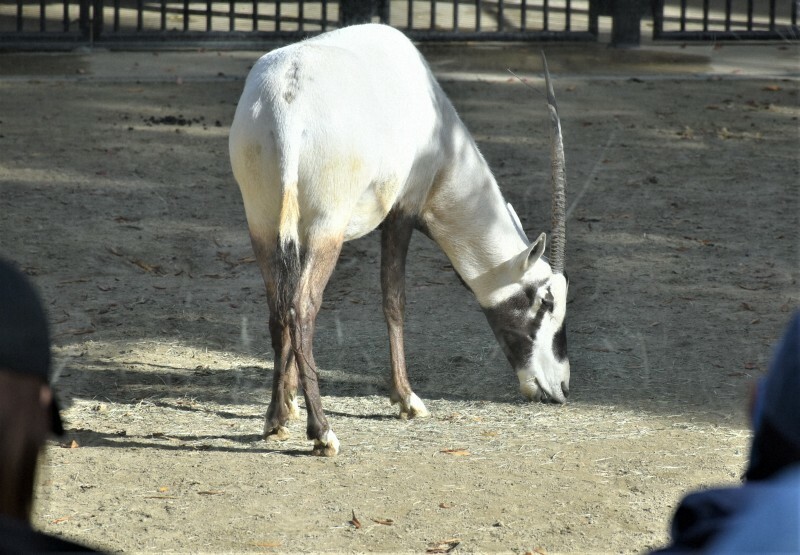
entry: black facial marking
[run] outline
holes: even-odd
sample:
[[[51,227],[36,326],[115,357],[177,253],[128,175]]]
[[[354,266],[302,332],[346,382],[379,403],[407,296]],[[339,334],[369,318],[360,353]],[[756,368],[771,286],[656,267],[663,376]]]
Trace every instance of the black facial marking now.
[[[531,285],[495,306],[483,309],[488,321],[509,362],[515,370],[524,366],[532,355],[534,344],[533,338],[541,325],[542,318],[548,309],[543,302],[534,317],[530,317],[530,310],[537,286]],[[552,311],[552,294],[550,303]]]
[[[548,311],[548,312],[552,313],[554,309],[554,298],[551,292],[549,286],[546,293],[542,299],[541,303],[541,307]]]
[[[562,325],[556,333],[554,337],[553,346],[553,351],[555,356],[558,361],[563,361],[567,359],[567,345],[566,322],[563,322]]]

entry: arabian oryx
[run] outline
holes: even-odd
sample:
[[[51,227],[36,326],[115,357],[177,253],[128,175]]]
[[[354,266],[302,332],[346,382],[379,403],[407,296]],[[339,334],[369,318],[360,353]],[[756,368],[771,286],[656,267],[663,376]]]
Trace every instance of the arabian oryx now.
[[[403,339],[405,261],[412,232],[415,228],[432,238],[449,258],[457,273],[476,297],[519,380],[522,393],[532,400],[566,401],[570,372],[566,349],[565,316],[568,284],[565,272],[565,177],[560,125],[548,76],[548,100],[552,130],[554,208],[550,261],[543,257],[545,233],[530,244],[512,207],[506,203],[483,156],[419,52],[402,33],[388,26],[369,24],[343,28],[270,52],[258,60],[249,74],[232,123],[229,144],[233,172],[240,187],[253,248],[265,282],[270,315],[269,326],[275,359],[272,394],[264,429],[264,438],[285,439],[287,419],[299,416],[296,395],[299,377],[307,407],[307,437],[314,441],[314,454],[334,456],[340,445],[323,412],[312,348],[315,323],[325,287],[344,243],[381,227],[383,309],[388,327],[392,373],[391,402],[399,403],[401,415],[418,418],[429,415],[421,399],[412,392],[406,370]]]

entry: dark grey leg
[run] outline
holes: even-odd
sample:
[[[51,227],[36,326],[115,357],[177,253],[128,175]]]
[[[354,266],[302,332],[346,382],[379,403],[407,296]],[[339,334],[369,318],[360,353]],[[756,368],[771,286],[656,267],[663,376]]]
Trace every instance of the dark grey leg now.
[[[392,390],[389,398],[393,404],[400,403],[400,414],[401,418],[427,417],[429,413],[420,399],[412,391],[408,377],[405,359],[403,330],[405,299],[405,268],[407,255],[415,220],[392,210],[382,224],[381,243],[381,281],[383,300],[383,309],[388,328],[392,374]]]
[[[338,454],[339,442],[329,424],[323,411],[318,382],[318,375],[312,349],[315,321],[321,305],[323,292],[333,270],[342,246],[342,238],[310,240],[295,307],[292,335],[292,347],[307,407],[307,438],[314,440],[313,455],[332,456]]]

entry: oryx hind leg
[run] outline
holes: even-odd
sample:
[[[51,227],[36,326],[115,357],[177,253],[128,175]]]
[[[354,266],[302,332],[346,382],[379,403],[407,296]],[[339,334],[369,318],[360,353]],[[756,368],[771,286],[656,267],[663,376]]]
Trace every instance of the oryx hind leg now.
[[[286,258],[295,255],[280,246],[275,236],[266,236],[250,232],[252,245],[265,282],[269,311],[269,328],[274,355],[274,365],[271,400],[265,418],[263,437],[269,440],[285,440],[290,436],[285,424],[291,418],[299,418],[299,409],[297,401],[298,373],[297,366],[291,344],[291,331],[287,315],[286,298],[294,296],[292,292],[299,281],[299,263],[287,262]],[[290,270],[296,266],[297,270]]]
[[[392,211],[386,217],[381,226],[381,282],[383,301],[383,309],[388,328],[392,377],[392,387],[390,399],[393,404],[400,404],[400,418],[427,417],[429,413],[420,398],[412,391],[408,377],[405,359],[403,330],[405,299],[405,264],[415,220],[396,211]]]
[[[307,437],[314,441],[313,455],[332,456],[338,454],[339,442],[328,422],[323,410],[319,388],[318,374],[313,354],[313,340],[316,318],[321,307],[323,292],[336,264],[343,242],[343,234],[320,236],[311,235],[308,239],[303,260],[302,276],[294,304],[292,339],[292,345],[307,408]]]

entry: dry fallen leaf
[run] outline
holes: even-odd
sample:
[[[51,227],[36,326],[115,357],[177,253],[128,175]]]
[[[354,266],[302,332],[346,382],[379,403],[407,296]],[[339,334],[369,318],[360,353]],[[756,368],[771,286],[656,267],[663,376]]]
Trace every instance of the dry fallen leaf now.
[[[356,516],[354,511],[353,509],[352,515],[352,519],[348,522],[352,525],[357,529],[360,529],[362,525]]]
[[[372,518],[371,520],[374,522],[378,524],[390,526],[394,524],[394,521],[391,519],[378,519]]]
[[[265,541],[263,542],[254,542],[251,544],[255,547],[270,548],[275,548],[282,547],[282,541]]]
[[[440,452],[447,454],[455,456],[469,456],[470,452],[465,449],[445,449]]]
[[[445,509],[449,509],[453,507],[454,505],[453,503],[449,503],[443,502],[439,504],[439,508]]]
[[[198,494],[203,495],[220,495],[225,493],[224,491],[220,490],[208,490],[204,491],[199,491]]]
[[[138,259],[131,259],[130,262],[148,273],[158,273],[160,270],[160,266],[156,265],[152,265]]]
[[[460,540],[455,538],[451,539],[445,540],[428,544],[428,549],[427,547],[426,553],[450,553],[454,549],[460,544]]]
[[[70,520],[71,517],[67,516],[59,518],[58,518],[51,521],[52,524],[59,524],[66,521]]]

